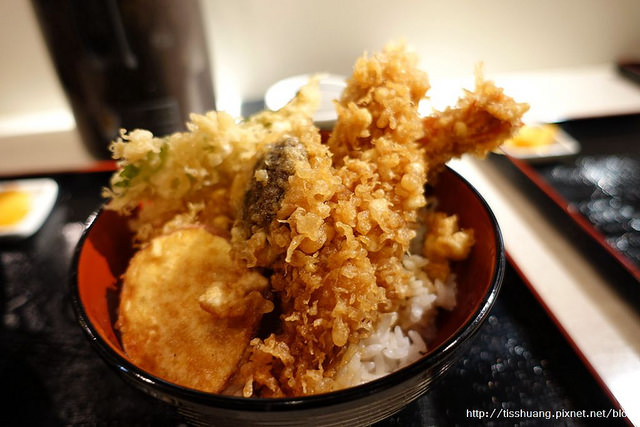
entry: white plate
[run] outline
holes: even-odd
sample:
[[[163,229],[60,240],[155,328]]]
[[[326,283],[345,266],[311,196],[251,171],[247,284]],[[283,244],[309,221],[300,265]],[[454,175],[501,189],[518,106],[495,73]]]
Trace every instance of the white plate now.
[[[314,121],[315,125],[322,129],[332,129],[337,118],[333,101],[338,99],[346,85],[346,79],[344,76],[328,74],[320,74],[319,87],[321,94],[321,104],[314,116]],[[294,98],[301,87],[307,84],[313,75],[311,74],[305,74],[290,77],[279,81],[268,88],[265,95],[265,106],[271,110],[276,111],[285,106],[290,100]]]
[[[58,193],[58,185],[54,180],[47,178],[36,178],[32,179],[27,179],[4,181],[0,181],[0,193],[12,191],[17,191],[26,193],[29,197],[29,206],[26,215],[16,223],[9,225],[0,225],[0,238],[6,237],[17,238],[25,238],[29,237],[39,230],[49,215],[55,203]]]
[[[499,149],[505,154],[515,158],[526,160],[532,162],[539,162],[556,160],[574,155],[580,152],[581,147],[578,141],[558,127],[551,143],[547,144],[531,146],[519,146],[504,144]]]

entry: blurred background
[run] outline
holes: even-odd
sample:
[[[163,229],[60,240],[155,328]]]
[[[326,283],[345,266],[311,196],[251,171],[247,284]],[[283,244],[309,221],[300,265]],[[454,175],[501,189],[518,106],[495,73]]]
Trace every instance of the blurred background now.
[[[640,2],[633,0],[540,0],[502,1],[397,0],[392,2],[380,0],[269,1],[249,0],[200,0],[210,75],[217,108],[238,115],[243,113],[242,105],[261,102],[267,88],[280,79],[301,73],[324,72],[348,75],[355,58],[364,52],[378,50],[388,41],[404,39],[417,51],[432,81],[431,96],[445,104],[455,101],[462,83],[470,82],[475,64],[482,61],[487,75],[498,80],[512,95],[532,104],[531,119],[553,120],[568,115],[589,115],[592,109],[637,108],[637,99],[626,101],[615,94],[616,86],[580,88],[575,91],[604,94],[601,105],[593,106],[588,98],[571,101],[573,93],[564,83],[581,79],[588,87],[590,78],[608,73],[618,59],[640,57]],[[42,164],[65,150],[79,159],[85,155],[74,141],[74,119],[49,55],[31,3],[23,0],[0,1],[0,50],[3,60],[0,76],[0,157],[0,170],[12,169],[6,154],[12,150],[19,161],[18,150],[36,143],[33,135],[45,133],[59,150],[30,153],[32,163]],[[557,96],[570,104],[558,112]],[[26,134],[31,135],[27,144],[21,136]]]
[[[397,0],[393,2],[381,0],[325,0],[320,2],[287,0],[262,1],[258,0],[202,0],[204,22],[208,30],[212,77],[219,98],[238,96],[244,99],[259,99],[270,84],[286,76],[311,71],[326,71],[341,74],[349,73],[355,58],[364,51],[378,49],[387,41],[400,38],[407,40],[420,54],[424,67],[433,77],[468,75],[477,61],[483,61],[490,73],[598,64],[614,61],[623,56],[640,56],[640,3],[634,0],[541,0],[501,1]],[[0,3],[0,40],[3,57],[0,114],[7,115],[55,110],[66,106],[30,4],[23,0],[8,0]]]

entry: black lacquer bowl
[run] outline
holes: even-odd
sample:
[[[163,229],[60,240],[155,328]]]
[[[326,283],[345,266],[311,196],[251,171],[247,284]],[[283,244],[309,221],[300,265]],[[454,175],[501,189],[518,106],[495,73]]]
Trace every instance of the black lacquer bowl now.
[[[436,187],[426,189],[439,199],[439,209],[458,215],[460,226],[474,228],[476,242],[468,258],[454,266],[458,284],[458,305],[453,311],[440,313],[438,319],[438,331],[427,354],[412,364],[380,379],[358,386],[326,394],[295,398],[267,399],[234,397],[201,392],[168,382],[137,367],[124,352],[114,326],[120,282],[119,278],[124,271],[132,254],[131,235],[126,226],[126,219],[110,211],[102,210],[91,218],[76,250],[71,275],[72,296],[79,323],[97,352],[132,385],[149,394],[176,407],[193,424],[238,425],[368,425],[389,417],[429,390],[431,385],[464,351],[465,347],[487,317],[496,298],[503,278],[505,260],[503,242],[497,222],[488,205],[471,185],[451,169],[445,169],[439,177]]]

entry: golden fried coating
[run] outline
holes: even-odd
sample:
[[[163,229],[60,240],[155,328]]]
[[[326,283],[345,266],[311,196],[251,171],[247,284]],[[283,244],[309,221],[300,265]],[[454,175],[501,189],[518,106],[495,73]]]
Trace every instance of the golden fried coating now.
[[[450,260],[462,260],[467,257],[475,241],[473,229],[460,229],[456,215],[447,215],[442,212],[433,211],[427,212],[424,216],[423,223],[427,231],[423,244],[422,254],[430,261],[425,265],[424,270],[432,280],[438,280],[445,282],[450,273]]]
[[[299,396],[330,391],[346,385],[336,379],[362,342],[373,334],[381,317],[411,309],[406,301],[423,287],[429,293],[448,279],[451,261],[466,257],[473,243],[473,230],[460,230],[455,217],[433,212],[422,216],[425,240],[418,243],[423,261],[406,263],[426,204],[424,188],[449,159],[468,153],[484,155],[519,128],[526,106],[515,102],[478,75],[475,92],[467,92],[456,107],[421,118],[417,106],[430,87],[426,73],[418,69],[418,57],[401,45],[388,45],[383,51],[358,59],[341,98],[336,102],[337,122],[326,143],[311,120],[318,92],[311,86],[303,88],[293,102],[278,112],[265,112],[234,124],[224,114],[197,116],[189,134],[177,134],[163,141],[146,140],[144,135],[130,134],[130,140],[117,142],[114,151],[124,167],[112,180],[111,207],[126,212],[142,204],[133,224],[138,241],[151,243],[135,255],[125,277],[119,321],[126,352],[144,368],[177,383],[207,391],[240,390],[245,397]],[[275,324],[261,325],[261,337],[254,335],[263,314],[274,310]],[[456,298],[447,298],[439,307],[453,307]],[[183,229],[188,224],[203,225],[219,238],[201,228]],[[423,315],[433,318],[434,310]]]
[[[475,91],[466,91],[465,96],[460,99],[456,106],[434,114],[424,118],[423,122],[425,134],[420,141],[424,146],[426,155],[430,166],[430,173],[435,174],[449,160],[467,153],[482,157],[492,150],[496,148],[522,126],[521,118],[529,108],[528,104],[518,103],[511,98],[504,94],[503,90],[495,85],[492,81],[484,80],[480,68],[476,72]]]
[[[412,274],[402,266],[402,258],[415,234],[417,210],[426,204],[423,193],[426,180],[425,155],[417,140],[423,135],[421,119],[417,111],[418,102],[428,88],[427,75],[417,69],[417,59],[400,47],[388,47],[383,53],[358,60],[354,72],[337,106],[338,120],[326,146],[333,155],[331,163],[321,156],[319,161],[298,166],[291,177],[280,211],[268,233],[270,240],[288,243],[285,257],[272,265],[271,286],[281,303],[281,330],[265,339],[252,341],[250,361],[240,369],[246,381],[245,395],[279,396],[308,394],[333,390],[333,377],[347,348],[370,334],[380,314],[391,307],[389,298],[394,296],[395,287],[409,280]],[[317,140],[306,141],[307,153],[322,152]]]
[[[236,271],[229,255],[230,247],[226,241],[200,227],[183,229],[153,239],[149,245],[135,254],[124,276],[118,323],[125,351],[138,366],[160,377],[184,386],[211,392],[221,392],[231,375],[236,369],[245,348],[255,332],[262,314],[270,303],[254,293],[264,290],[268,281],[259,274]],[[234,286],[236,296],[229,304],[215,299],[216,290],[227,296],[227,289],[237,283],[244,283],[244,293]],[[212,316],[199,305],[203,304],[218,315]]]
[[[425,95],[429,87],[427,74],[418,68],[418,58],[416,54],[408,51],[404,45],[388,44],[383,51],[370,56],[364,55],[356,61],[352,76],[348,79],[347,84],[336,107],[338,119],[329,139],[328,144],[334,156],[336,164],[340,164],[344,156],[355,158],[366,157],[361,151],[369,148],[381,140],[400,145],[411,145],[424,134],[417,108],[419,102]]]
[[[280,209],[270,225],[260,229],[250,250],[257,254],[275,242],[287,256],[272,259],[271,287],[282,309],[280,329],[263,340],[256,338],[251,343],[248,362],[241,367],[239,378],[244,381],[244,396],[294,396],[329,391],[336,388],[334,379],[349,348],[370,335],[381,313],[397,310],[414,272],[404,267],[403,258],[416,234],[418,211],[425,206],[424,188],[431,168],[436,171],[450,158],[466,152],[480,154],[495,147],[517,127],[525,110],[490,83],[479,81],[475,92],[467,94],[455,109],[424,119],[419,116],[417,106],[429,87],[426,74],[417,68],[418,58],[401,46],[388,45],[381,53],[360,58],[336,107],[338,119],[326,145],[332,156],[330,165],[325,159],[314,164],[310,157],[294,165]],[[473,243],[472,233],[455,229],[456,225],[439,218],[433,221],[435,229],[426,233],[434,238],[425,246],[427,252],[443,248],[450,251],[436,257],[429,273],[444,280],[449,272],[449,261],[466,253]],[[316,139],[304,141],[307,153],[321,152]]]
[[[321,98],[316,80],[301,89],[295,99],[277,112],[262,111],[240,122],[225,112],[210,111],[203,115],[191,114],[187,132],[179,132],[163,137],[154,137],[151,132],[144,130],[122,131],[120,138],[112,143],[110,147],[119,169],[111,178],[110,187],[103,190],[103,195],[110,199],[107,208],[126,214],[136,211],[130,225],[135,234],[136,242],[142,244],[155,237],[192,224],[203,225],[216,234],[227,237],[238,210],[243,204],[245,172],[251,169],[252,160],[261,146],[277,142],[289,135],[294,136],[313,129],[312,118]]]

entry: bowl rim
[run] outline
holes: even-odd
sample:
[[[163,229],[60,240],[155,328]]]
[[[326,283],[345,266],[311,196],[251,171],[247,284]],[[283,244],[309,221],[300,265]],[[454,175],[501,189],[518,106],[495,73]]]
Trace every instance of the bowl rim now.
[[[69,283],[71,290],[71,300],[78,323],[88,338],[91,345],[110,366],[130,379],[155,388],[154,393],[162,393],[175,399],[205,406],[219,407],[228,410],[259,412],[270,411],[289,411],[314,409],[343,404],[362,399],[399,386],[426,371],[430,366],[437,365],[448,358],[475,334],[486,319],[498,296],[505,273],[506,261],[503,238],[497,219],[486,201],[474,186],[457,172],[446,165],[446,169],[471,190],[484,208],[492,225],[496,254],[489,290],[483,297],[477,308],[457,330],[446,340],[416,361],[385,376],[362,384],[331,392],[290,398],[249,398],[204,392],[173,383],[156,376],[141,369],[115,352],[99,333],[97,328],[92,324],[81,300],[78,283],[78,264],[84,243],[104,207],[99,208],[88,217],[82,234],[74,250],[69,277]]]

